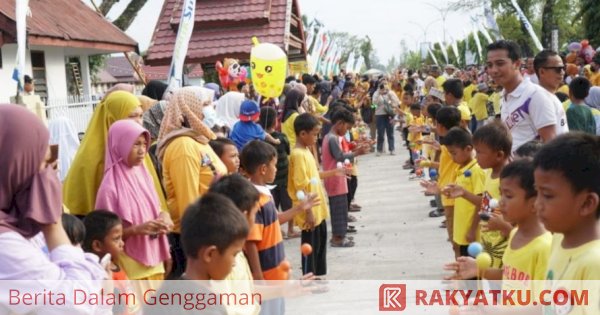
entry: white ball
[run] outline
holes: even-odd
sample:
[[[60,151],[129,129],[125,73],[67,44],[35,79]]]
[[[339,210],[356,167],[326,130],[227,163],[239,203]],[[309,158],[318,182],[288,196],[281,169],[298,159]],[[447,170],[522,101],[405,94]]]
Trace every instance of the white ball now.
[[[297,191],[296,196],[298,200],[304,200],[306,197],[304,192],[302,191]]]
[[[489,203],[489,206],[493,209],[497,209],[499,207],[499,203],[497,199],[491,199]]]

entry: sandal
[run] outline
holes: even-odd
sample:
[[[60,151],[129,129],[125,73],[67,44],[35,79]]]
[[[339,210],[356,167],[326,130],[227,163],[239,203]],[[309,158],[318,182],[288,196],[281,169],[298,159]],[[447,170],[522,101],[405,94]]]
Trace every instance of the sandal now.
[[[444,211],[438,210],[440,209],[436,209],[429,212],[429,217],[435,218],[433,217],[439,217],[444,216]]]
[[[296,231],[294,231],[290,234],[291,233],[287,233],[284,237],[284,239],[290,239],[299,238],[301,235],[301,233]]]
[[[330,243],[332,247],[354,247],[355,243],[352,241],[346,238],[345,238],[340,242],[335,242],[331,241]]]
[[[348,226],[347,231],[347,233],[352,234],[353,234],[357,233],[357,231],[355,227],[353,226]]]
[[[353,215],[348,215],[348,222],[352,223],[353,222],[357,222],[357,221],[356,217],[352,216]]]

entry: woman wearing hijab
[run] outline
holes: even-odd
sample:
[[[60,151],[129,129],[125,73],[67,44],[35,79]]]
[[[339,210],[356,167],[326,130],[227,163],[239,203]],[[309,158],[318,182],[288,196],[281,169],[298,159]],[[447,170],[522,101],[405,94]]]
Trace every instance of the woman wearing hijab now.
[[[299,112],[300,107],[306,95],[299,89],[291,88],[285,96],[283,115],[282,124],[282,131],[287,137],[289,141],[290,145],[290,150],[294,148],[296,144],[296,134],[294,128],[294,122],[300,113]]]
[[[0,157],[0,229],[0,247],[2,251],[0,258],[0,280],[36,280],[34,289],[38,292],[72,292],[72,284],[67,281],[39,281],[43,280],[100,280],[106,278],[106,273],[98,263],[97,257],[85,255],[81,249],[72,245],[62,225],[61,185],[53,167],[46,162],[49,157],[49,133],[39,118],[21,106],[1,104],[0,109],[0,125],[3,129],[0,133],[0,146],[2,150]],[[35,312],[43,305],[35,305],[28,309],[23,309],[23,303],[11,307],[6,302],[3,306],[16,313]],[[77,284],[78,288],[90,292],[97,292],[100,288],[92,281],[82,281]],[[31,238],[41,233],[45,242],[46,252],[35,246]],[[90,307],[81,305],[77,307],[78,314],[94,312]],[[65,314],[70,313],[68,304],[72,303],[71,297],[67,296],[66,305],[61,307]]]
[[[222,119],[227,123],[227,127],[231,129],[239,119],[241,104],[245,100],[245,96],[243,93],[237,92],[232,91],[225,94],[217,101],[216,111],[218,116]]]
[[[109,128],[114,122],[124,119],[131,119],[141,124],[142,112],[138,98],[129,92],[121,91],[114,91],[97,106],[89,124],[82,142],[64,182],[63,193],[64,202],[74,215],[84,216],[94,209],[97,192],[103,177],[105,152],[105,145]],[[145,160],[146,167],[153,178],[156,191],[161,192],[161,185],[149,155]],[[163,208],[166,209],[166,203],[163,195],[159,194]]]
[[[108,90],[106,92],[103,98],[103,100],[107,98],[111,93],[118,91],[124,91],[133,94],[135,93],[135,88],[133,85],[124,83],[119,83],[115,85]]]
[[[150,135],[141,125],[129,120],[122,120],[114,123],[110,128],[106,148],[104,171],[104,176],[98,192],[95,209],[107,209],[117,214],[123,221],[124,254],[119,258],[121,265],[130,280],[160,280],[164,278],[165,269],[163,265],[170,258],[168,242],[166,235],[172,226],[172,222],[168,213],[161,210],[159,199],[150,174],[143,163],[147,152]]]
[[[58,145],[58,171],[61,182],[63,182],[73,161],[80,144],[78,135],[71,121],[64,117],[60,117],[50,120],[48,127],[50,135],[50,145]]]
[[[186,208],[199,197],[206,193],[210,185],[217,176],[227,175],[227,169],[208,143],[216,138],[215,134],[202,121],[203,117],[202,112],[204,106],[210,104],[213,100],[208,98],[200,99],[193,90],[182,88],[175,92],[170,102],[160,130],[158,149],[158,157],[162,161],[163,173],[163,179],[170,213],[174,223],[173,232],[170,237],[173,261],[173,270],[169,277],[171,279],[178,278],[185,269],[185,258],[179,242],[179,238],[181,219]]]
[[[137,95],[138,100],[140,101],[140,105],[142,109],[143,113],[146,113],[153,105],[157,103],[157,100],[151,98],[143,95]]]

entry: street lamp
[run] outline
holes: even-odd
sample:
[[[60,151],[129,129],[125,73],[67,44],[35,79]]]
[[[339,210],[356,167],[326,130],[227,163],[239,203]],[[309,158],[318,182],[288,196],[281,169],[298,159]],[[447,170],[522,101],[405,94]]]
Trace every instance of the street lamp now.
[[[442,9],[433,4],[426,2],[423,3],[433,8],[438,11],[438,12],[441,16],[441,20],[443,21],[443,37],[444,45],[446,42],[446,20],[448,15],[450,11],[450,7],[445,7],[447,8]]]
[[[442,21],[442,19],[438,19],[431,22],[424,27],[418,23],[413,21],[409,21],[409,23],[410,23],[417,26],[422,30],[424,35],[424,39],[423,39],[426,43],[427,39],[427,33],[429,29],[430,26],[437,22]]]

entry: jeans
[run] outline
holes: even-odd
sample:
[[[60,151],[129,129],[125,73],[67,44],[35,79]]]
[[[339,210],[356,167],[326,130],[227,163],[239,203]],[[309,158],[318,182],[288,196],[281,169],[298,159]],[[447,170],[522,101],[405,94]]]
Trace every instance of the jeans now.
[[[386,115],[376,115],[377,135],[377,152],[383,152],[384,137],[384,133],[387,134],[387,140],[388,144],[389,152],[394,152],[394,136],[393,125],[390,121],[390,116]]]

